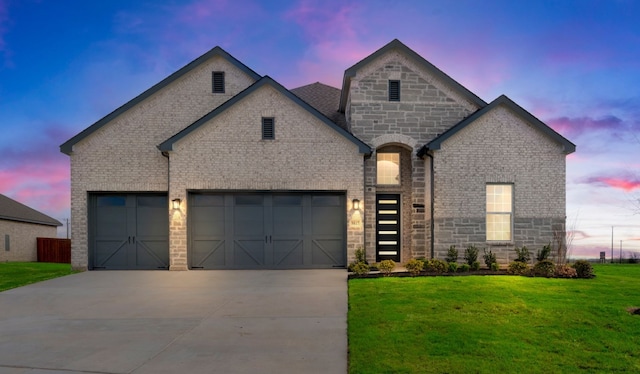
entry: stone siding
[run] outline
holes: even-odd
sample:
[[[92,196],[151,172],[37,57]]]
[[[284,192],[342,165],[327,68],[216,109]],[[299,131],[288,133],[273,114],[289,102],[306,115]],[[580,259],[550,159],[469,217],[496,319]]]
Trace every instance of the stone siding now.
[[[0,262],[15,261],[33,262],[37,260],[37,238],[42,237],[53,238],[57,237],[57,227],[44,225],[21,222],[5,220],[0,220]],[[5,236],[9,234],[9,251],[5,245]]]
[[[425,161],[418,158],[415,154],[420,147],[448,129],[479,108],[453,90],[444,82],[432,74],[423,66],[399,52],[390,51],[369,64],[361,68],[352,79],[346,110],[346,114],[352,133],[376,149],[392,145],[400,146],[409,150],[409,158],[403,158],[401,167],[411,169],[411,179],[402,191],[404,213],[401,226],[403,233],[402,258],[403,262],[412,257],[425,256],[430,253],[430,208],[426,199],[427,193]],[[375,261],[375,197],[377,192],[384,192],[376,186],[376,157],[374,155],[365,161],[365,223],[367,256],[369,261]],[[388,80],[401,80],[400,102],[390,102],[388,99]]]
[[[117,192],[121,191],[136,192],[168,192],[168,168],[167,159],[156,149],[158,145],[252,84],[252,79],[222,57],[215,56],[197,67],[119,116],[75,145],[71,157],[71,215],[72,265],[75,269],[86,270],[88,265],[88,192]],[[212,94],[212,71],[225,71],[225,94]]]
[[[179,213],[173,215],[171,225],[172,269],[187,268],[187,192],[194,190],[239,191],[339,191],[346,193],[347,205],[347,243],[348,261],[353,261],[355,249],[363,245],[362,219],[351,208],[351,199],[363,200],[363,156],[356,145],[270,86],[264,86],[214,118],[175,144],[170,156],[171,180],[170,199],[180,198],[184,202]],[[261,117],[273,117],[275,124],[275,140],[262,140]]]

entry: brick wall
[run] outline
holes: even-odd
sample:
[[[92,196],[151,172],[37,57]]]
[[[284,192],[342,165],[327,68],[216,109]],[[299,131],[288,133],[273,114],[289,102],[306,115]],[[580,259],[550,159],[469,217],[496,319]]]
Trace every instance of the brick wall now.
[[[167,159],[161,155],[156,146],[253,83],[252,79],[223,58],[216,56],[205,62],[115,119],[75,145],[71,157],[71,214],[72,266],[77,269],[86,270],[88,265],[88,231],[87,192],[92,191],[116,192],[121,191],[146,192],[168,191],[168,170]],[[211,84],[211,71],[225,71],[226,94],[213,94]]]
[[[527,245],[532,252],[553,240],[553,230],[564,231],[565,203],[565,156],[561,146],[503,106],[499,106],[443,142],[441,149],[434,152],[435,180],[435,256],[443,259],[450,245],[456,245],[461,253],[466,246],[472,244],[480,248],[489,248],[498,253],[498,258],[503,264],[513,257],[513,247]],[[513,238],[511,242],[498,244],[486,241],[485,230],[486,196],[486,183],[512,183],[514,187],[514,221]]]
[[[37,261],[37,237],[50,237],[55,238],[57,234],[57,227],[5,220],[0,220],[0,262],[11,261],[27,261],[25,262]],[[9,234],[9,251],[6,247],[5,236]]]
[[[349,262],[354,258],[355,249],[363,244],[362,220],[352,216],[354,212],[351,208],[352,198],[363,199],[363,158],[357,146],[270,86],[263,86],[234,106],[214,118],[175,144],[170,156],[171,178],[170,199],[179,198],[186,202],[187,190],[284,190],[307,191],[345,191],[347,200],[347,248]],[[183,203],[180,211],[173,215],[171,225],[172,269],[187,268],[187,204]],[[275,140],[262,140],[261,117],[273,117],[275,122]]]

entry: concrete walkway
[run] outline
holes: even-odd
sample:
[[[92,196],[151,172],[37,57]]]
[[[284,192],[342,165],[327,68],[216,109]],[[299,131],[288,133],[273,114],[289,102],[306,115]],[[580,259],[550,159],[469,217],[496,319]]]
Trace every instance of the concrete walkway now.
[[[291,270],[287,271],[97,271],[80,273],[0,293],[0,374],[128,373],[141,374],[176,373],[345,373],[347,369],[346,315],[347,311],[347,272],[343,270]]]

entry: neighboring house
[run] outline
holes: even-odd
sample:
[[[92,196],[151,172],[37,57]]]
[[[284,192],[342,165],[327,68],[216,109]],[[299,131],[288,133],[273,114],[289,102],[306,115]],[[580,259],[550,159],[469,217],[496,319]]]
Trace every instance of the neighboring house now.
[[[221,269],[345,267],[359,247],[365,248],[369,262],[390,259],[400,262],[419,256],[443,258],[449,246],[491,248],[505,264],[514,246],[540,247],[553,239],[553,234],[565,232],[565,158],[576,146],[503,95],[488,104],[396,39],[345,71],[342,90],[317,83],[289,90],[268,76],[261,76],[217,46],[61,145],[61,151],[71,157],[72,265],[79,269]]]
[[[0,194],[0,262],[15,261],[37,261],[37,237],[54,238],[57,236],[57,226],[63,226],[61,222],[16,201],[10,198]]]

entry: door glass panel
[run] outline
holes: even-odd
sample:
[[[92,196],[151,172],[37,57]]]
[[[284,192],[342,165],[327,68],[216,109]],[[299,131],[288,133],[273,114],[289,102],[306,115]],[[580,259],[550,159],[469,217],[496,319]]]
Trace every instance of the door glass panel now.
[[[317,206],[340,206],[340,196],[334,195],[316,195],[312,197],[312,205]]]
[[[235,198],[235,204],[238,205],[262,205],[263,203],[263,196],[261,195],[237,195]]]
[[[224,196],[215,194],[192,194],[192,200],[193,206],[224,206]]]
[[[302,195],[275,195],[273,198],[273,204],[281,206],[285,205],[292,206],[297,206],[302,205]]]
[[[126,196],[98,196],[97,199],[97,207],[118,206],[125,206],[126,204]]]
[[[139,207],[167,207],[167,197],[165,196],[139,196],[137,199],[137,203]]]

